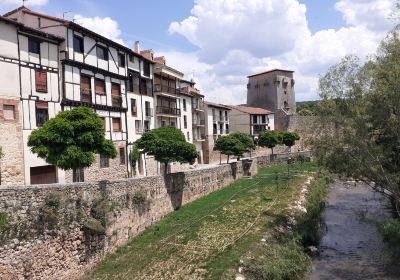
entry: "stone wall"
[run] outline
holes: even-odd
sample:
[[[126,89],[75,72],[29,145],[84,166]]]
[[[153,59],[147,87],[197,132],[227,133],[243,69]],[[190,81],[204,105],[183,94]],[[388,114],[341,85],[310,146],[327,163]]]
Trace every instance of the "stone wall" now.
[[[256,174],[257,167],[263,167],[271,164],[268,156],[216,166],[159,176],[108,181],[32,186],[17,186],[0,189],[0,215],[8,221],[0,227],[0,279],[76,279],[89,269],[107,253],[111,252],[169,213],[192,201],[230,184],[239,178]],[[278,161],[284,160],[286,156],[279,156]]]
[[[0,145],[3,151],[4,157],[0,159],[0,185],[24,184],[24,167],[23,142],[21,122],[22,124],[22,117],[20,113],[20,104],[19,100],[7,98],[0,98]],[[14,106],[15,110],[14,120],[5,120],[3,116],[3,105],[10,105]]]

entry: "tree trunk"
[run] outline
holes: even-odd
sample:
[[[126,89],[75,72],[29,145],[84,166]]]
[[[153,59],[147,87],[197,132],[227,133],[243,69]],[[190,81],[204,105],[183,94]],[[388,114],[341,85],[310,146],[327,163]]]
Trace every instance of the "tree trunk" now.
[[[220,153],[220,166],[222,163],[222,153]]]
[[[227,155],[227,163],[229,163],[229,155]]]
[[[274,149],[273,151],[274,148],[272,146],[271,150],[272,154],[273,157],[274,153]]]
[[[80,168],[74,168],[73,171],[73,182],[84,182],[84,176],[80,176],[83,175],[80,171]]]

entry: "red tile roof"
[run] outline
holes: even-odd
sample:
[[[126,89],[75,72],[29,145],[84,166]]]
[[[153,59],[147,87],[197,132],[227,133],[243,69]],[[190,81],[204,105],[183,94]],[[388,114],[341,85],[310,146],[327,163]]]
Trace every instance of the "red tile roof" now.
[[[262,108],[245,106],[241,105],[236,105],[238,106],[230,106],[231,108],[239,111],[245,113],[253,115],[261,115],[272,114],[274,113],[270,111]]]
[[[229,110],[231,110],[231,108],[227,105],[219,104],[207,101],[204,101],[205,104],[212,107],[221,108]]]

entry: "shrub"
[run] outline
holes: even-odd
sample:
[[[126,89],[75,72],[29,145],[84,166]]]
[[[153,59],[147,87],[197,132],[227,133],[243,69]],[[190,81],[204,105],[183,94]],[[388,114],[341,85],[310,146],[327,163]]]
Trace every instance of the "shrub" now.
[[[392,219],[387,221],[383,222],[379,225],[379,230],[383,236],[383,240],[390,245],[390,247],[392,250],[396,255],[400,255],[400,220],[399,220]]]
[[[0,212],[0,231],[2,231],[8,228],[9,224],[9,221],[10,219],[8,214],[3,212]]]
[[[83,225],[83,229],[87,234],[94,235],[104,235],[105,233],[105,228],[100,221],[94,218],[88,218]]]
[[[111,202],[106,200],[105,198],[100,198],[102,199],[95,200],[93,203],[91,210],[91,216],[101,222],[101,223],[104,227],[106,224],[106,214],[113,211],[113,207]]]
[[[60,193],[51,193],[45,197],[43,205],[39,208],[39,222],[43,228],[53,229],[58,225],[59,219],[58,211],[61,206],[63,199],[62,194]]]
[[[132,199],[132,203],[135,205],[139,205],[150,204],[150,200],[147,197],[146,193],[143,191],[136,191],[133,196]]]

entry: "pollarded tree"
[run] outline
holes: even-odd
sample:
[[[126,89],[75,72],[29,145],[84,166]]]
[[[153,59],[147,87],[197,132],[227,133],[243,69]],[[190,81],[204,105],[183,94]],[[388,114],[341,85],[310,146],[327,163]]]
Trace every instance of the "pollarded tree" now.
[[[245,152],[250,152],[250,157],[251,155],[251,151],[255,149],[256,147],[256,146],[253,140],[248,134],[240,132],[237,132],[230,134],[230,136],[236,139],[240,142],[241,142],[244,148]]]
[[[269,131],[265,131],[265,132],[261,134],[258,140],[258,145],[261,147],[266,147],[271,149],[272,155],[274,155],[274,147],[280,144],[282,144],[282,133],[276,131],[270,130]]]
[[[32,152],[36,154],[48,163],[56,166],[64,170],[75,170],[91,166],[95,161],[95,154],[101,154],[110,158],[116,158],[117,152],[111,140],[106,140],[102,121],[96,113],[92,109],[84,107],[79,107],[71,110],[58,113],[56,117],[48,121],[40,128],[33,131],[29,137],[28,144]],[[78,175],[73,181],[82,181],[82,178]],[[80,174],[78,171],[74,173]]]
[[[282,143],[286,146],[290,148],[290,152],[291,151],[291,147],[295,144],[296,140],[300,140],[300,136],[297,133],[293,132],[283,132],[282,135]]]
[[[139,149],[138,149],[136,144],[135,143],[132,147],[131,151],[129,153],[129,161],[131,168],[131,177],[134,174],[136,174],[136,168],[137,162],[140,158],[140,153]]]
[[[237,138],[233,137],[230,135],[225,135],[227,136],[222,136],[217,139],[214,146],[213,151],[218,151],[222,154],[228,155],[227,156],[227,163],[229,163],[229,157],[231,156],[235,156],[239,157],[242,156],[245,151],[245,148],[242,142],[240,142]]]
[[[198,156],[195,145],[187,142],[183,133],[178,128],[170,126],[154,129],[144,133],[140,139],[136,143],[137,147],[143,151],[143,152],[154,156],[157,161],[165,164],[165,174],[167,174],[168,164],[172,162],[188,163],[193,164]]]

